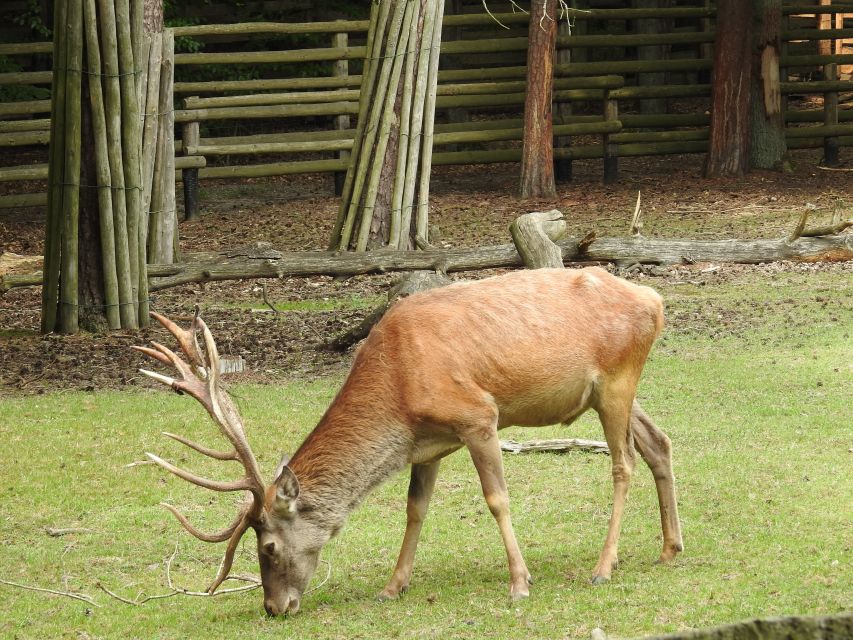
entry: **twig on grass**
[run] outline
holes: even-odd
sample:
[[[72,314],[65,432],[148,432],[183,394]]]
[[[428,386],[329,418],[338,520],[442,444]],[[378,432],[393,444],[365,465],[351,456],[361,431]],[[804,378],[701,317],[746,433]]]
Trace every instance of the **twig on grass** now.
[[[4,584],[10,586],[26,590],[62,596],[83,601],[95,607],[100,608],[101,605],[97,604],[92,597],[85,594],[80,594],[67,591],[62,591],[27,585],[1,579],[0,580],[0,584]]]
[[[171,566],[178,552],[179,546],[177,543],[173,552],[165,561],[165,569],[167,585],[170,591],[162,594],[146,595],[132,600],[124,597],[110,590],[100,580],[95,585],[109,596],[121,602],[134,606],[140,606],[152,600],[163,599],[180,595],[198,597],[211,597],[255,590],[261,586],[260,579],[253,576],[236,575],[227,577],[226,580],[249,582],[250,584],[235,588],[219,590],[212,593],[205,591],[193,591],[174,585],[171,576]]]
[[[279,311],[269,300],[267,296],[266,283],[261,284],[263,302],[270,308],[275,315],[279,315]]]
[[[83,528],[60,528],[46,527],[45,532],[48,536],[55,537],[60,537],[66,535],[86,533],[93,533],[93,529]]]

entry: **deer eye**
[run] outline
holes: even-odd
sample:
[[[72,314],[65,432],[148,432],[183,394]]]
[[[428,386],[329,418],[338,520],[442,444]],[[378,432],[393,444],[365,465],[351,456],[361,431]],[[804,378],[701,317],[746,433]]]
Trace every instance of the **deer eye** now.
[[[271,541],[263,544],[263,550],[266,555],[270,557],[274,557],[276,550],[276,546],[275,542]]]

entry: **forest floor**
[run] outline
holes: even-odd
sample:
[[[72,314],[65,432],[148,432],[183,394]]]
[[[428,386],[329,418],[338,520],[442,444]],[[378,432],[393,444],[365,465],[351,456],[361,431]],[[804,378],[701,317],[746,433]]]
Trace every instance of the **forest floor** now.
[[[853,173],[818,170],[816,152],[795,153],[794,173],[756,172],[742,179],[721,181],[701,179],[701,156],[623,159],[617,185],[602,185],[600,162],[575,162],[573,182],[558,185],[558,201],[522,202],[517,198],[517,164],[436,168],[432,184],[430,221],[440,229],[437,245],[452,247],[509,243],[508,224],[526,211],[559,208],[565,215],[571,236],[595,230],[599,237],[626,235],[639,190],[642,194],[643,232],[646,236],[696,239],[781,237],[792,229],[805,206],[814,205],[813,223],[828,219],[836,208],[849,210],[853,196]],[[177,287],[152,294],[151,308],[186,323],[199,304],[224,354],[244,356],[247,372],[234,376],[238,381],[279,382],[289,379],[310,379],[344,371],[351,357],[322,349],[325,342],[357,323],[381,300],[398,274],[337,279],[320,277],[266,280],[266,294],[276,313],[263,302],[261,281],[248,280]],[[159,327],[107,335],[39,335],[40,289],[14,289],[0,297],[0,394],[31,394],[66,389],[94,390],[136,384],[143,358],[128,346],[166,338]],[[312,175],[202,183],[200,219],[180,224],[180,245],[183,252],[234,247],[265,240],[280,250],[323,250],[332,231],[339,200],[333,195],[331,175]],[[778,264],[770,265],[695,265],[637,270],[627,275],[664,292],[682,286],[761,281],[781,272],[805,274],[820,271],[853,276],[853,264]],[[39,256],[43,249],[43,213],[40,209],[0,210],[0,252]],[[686,314],[675,308],[679,331],[706,331],[709,324],[731,315],[721,326],[723,332],[752,322],[760,308],[718,309],[712,303]],[[495,271],[455,274],[457,278],[480,278]],[[850,308],[845,309],[839,321],[849,321]]]

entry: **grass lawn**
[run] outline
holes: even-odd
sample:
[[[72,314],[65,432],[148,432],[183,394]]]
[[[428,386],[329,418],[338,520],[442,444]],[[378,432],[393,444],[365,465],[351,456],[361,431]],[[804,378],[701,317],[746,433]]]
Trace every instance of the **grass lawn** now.
[[[784,270],[771,275],[741,274],[705,286],[655,283],[667,299],[669,325],[648,364],[639,396],[647,411],[672,438],[686,551],[670,566],[654,565],[661,542],[654,483],[646,466],[638,465],[623,529],[619,569],[609,585],[594,587],[588,581],[604,538],[611,495],[609,458],[586,453],[505,456],[516,533],[535,580],[528,602],[508,604],[508,572],[498,530],[482,498],[473,467],[464,451],[445,460],[419,548],[411,590],[398,601],[379,605],[372,599],[391,574],[404,527],[407,477],[401,475],[371,495],[322,554],[324,560],[298,616],[267,619],[260,591],[214,598],[171,597],[134,608],[98,591],[97,582],[128,598],[165,592],[164,560],[180,545],[171,570],[176,584],[201,590],[213,576],[224,548],[192,539],[158,503],[165,500],[179,505],[200,528],[215,529],[229,522],[235,511],[235,497],[210,494],[149,465],[126,466],[150,451],[217,478],[237,477],[239,467],[203,459],[158,434],[166,430],[219,446],[214,426],[194,401],[161,391],[71,393],[0,399],[0,580],[92,595],[100,606],[0,584],[0,636],[12,638],[351,638],[588,637],[592,627],[602,627],[612,637],[632,637],[724,623],[754,616],[835,613],[853,607],[853,414],[850,395],[853,388],[853,282],[849,272],[808,273]],[[325,379],[307,383],[292,381],[277,387],[238,385],[232,388],[249,427],[249,438],[265,472],[270,475],[283,450],[292,452],[322,414],[341,380]],[[504,437],[601,437],[599,424],[588,415],[571,428],[510,429]],[[257,572],[253,534],[246,535],[235,571]],[[46,527],[86,528],[90,531],[52,538]]]

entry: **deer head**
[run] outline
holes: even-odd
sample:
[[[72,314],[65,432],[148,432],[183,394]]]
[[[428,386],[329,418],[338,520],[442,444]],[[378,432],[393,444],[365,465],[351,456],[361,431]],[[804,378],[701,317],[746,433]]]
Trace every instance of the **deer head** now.
[[[320,551],[331,535],[300,516],[300,484],[283,457],[269,486],[264,483],[255,457],[249,445],[237,407],[220,385],[218,350],[210,331],[197,312],[189,330],[184,330],[166,317],[152,312],[151,316],[163,325],[177,340],[186,360],[164,345],[152,341],[151,347],[133,347],[138,351],[176,370],[179,377],[174,378],[144,369],[140,372],[170,387],[179,394],[187,393],[202,404],[234,449],[227,451],[217,451],[171,433],[163,433],[203,455],[219,460],[241,462],[246,474],[239,480],[227,482],[207,479],[179,468],[151,453],[146,454],[153,462],[189,482],[214,491],[247,491],[249,497],[231,525],[219,532],[205,533],[198,530],[171,504],[163,504],[193,536],[206,542],[227,542],[225,555],[217,575],[206,591],[212,595],[228,576],[239,541],[250,527],[256,531],[265,609],[269,615],[298,611],[302,594],[316,568]],[[204,348],[199,348],[198,333],[203,337]]]

